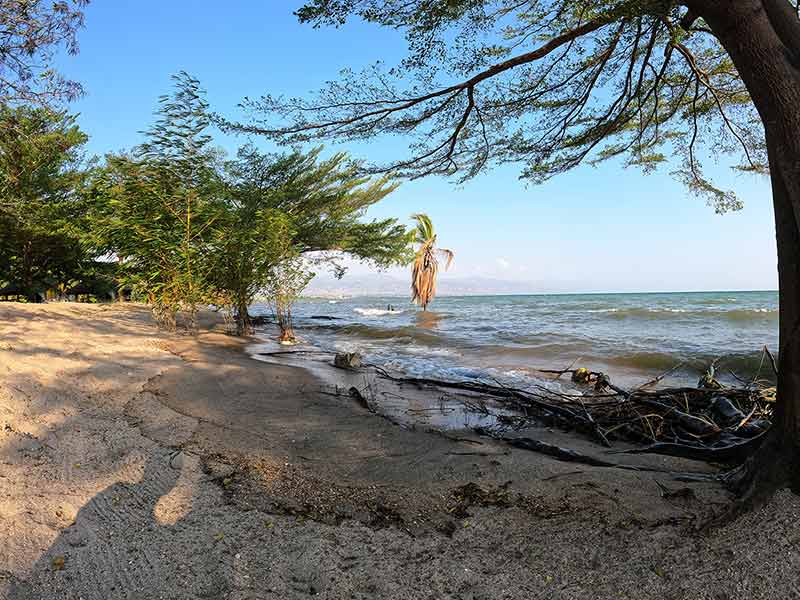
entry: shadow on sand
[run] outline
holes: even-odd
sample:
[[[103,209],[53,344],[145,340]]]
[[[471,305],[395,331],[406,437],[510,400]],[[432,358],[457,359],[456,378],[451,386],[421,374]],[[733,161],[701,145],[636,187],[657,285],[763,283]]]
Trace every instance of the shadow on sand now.
[[[197,578],[189,570],[182,572],[175,564],[187,550],[179,550],[181,532],[198,528],[190,511],[184,513],[187,497],[171,503],[168,499],[176,490],[187,457],[181,454],[175,455],[164,449],[154,449],[146,460],[141,479],[134,483],[117,482],[97,494],[79,510],[73,524],[63,530],[50,547],[35,564],[26,579],[12,583],[8,600],[58,599],[161,598],[169,588],[182,589],[186,597],[215,597],[226,588],[225,582]],[[213,544],[213,535],[208,544]]]

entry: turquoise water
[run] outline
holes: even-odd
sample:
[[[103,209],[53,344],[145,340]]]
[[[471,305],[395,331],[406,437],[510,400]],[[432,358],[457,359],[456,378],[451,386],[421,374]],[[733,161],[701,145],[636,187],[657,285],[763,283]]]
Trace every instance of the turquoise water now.
[[[630,386],[684,363],[665,383],[694,383],[712,360],[718,359],[718,373],[732,379],[729,370],[749,379],[761,369],[761,375],[770,375],[762,363],[762,347],[766,345],[776,352],[778,327],[777,292],[722,292],[438,297],[426,313],[398,297],[356,297],[337,300],[313,299],[300,301],[295,311],[299,337],[329,350],[361,351],[369,361],[415,375],[457,378],[495,378],[503,380],[524,380],[536,377],[534,371],[541,368],[565,368],[571,364],[605,372],[618,382]]]

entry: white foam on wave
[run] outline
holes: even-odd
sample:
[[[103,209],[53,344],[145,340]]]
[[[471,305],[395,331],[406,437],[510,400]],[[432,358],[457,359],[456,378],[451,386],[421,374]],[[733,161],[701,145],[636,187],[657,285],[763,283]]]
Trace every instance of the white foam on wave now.
[[[462,355],[456,349],[448,348],[434,348],[427,346],[416,344],[408,344],[394,349],[397,351],[412,355],[425,357],[430,356],[442,356],[449,357]]]
[[[355,308],[354,312],[363,316],[378,316],[395,315],[400,314],[404,312],[403,310],[391,310],[372,308]]]

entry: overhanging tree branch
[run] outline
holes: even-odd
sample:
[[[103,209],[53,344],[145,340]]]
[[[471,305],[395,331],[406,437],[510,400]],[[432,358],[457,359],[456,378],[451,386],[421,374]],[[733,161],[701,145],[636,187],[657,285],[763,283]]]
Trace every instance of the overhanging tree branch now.
[[[469,61],[459,50],[458,42],[447,55],[449,16],[425,25],[416,20],[427,9],[421,0],[389,0],[386,4],[365,0],[351,4],[365,11],[364,18],[382,23],[411,23],[413,57],[403,63],[403,70],[385,72],[376,67],[359,77],[348,71],[324,89],[314,101],[268,97],[246,104],[254,118],[246,123],[224,123],[229,130],[266,135],[282,143],[294,144],[321,140],[367,140],[386,135],[404,136],[410,141],[408,158],[364,167],[367,173],[390,173],[414,178],[434,174],[471,178],[492,163],[523,162],[523,177],[538,182],[588,160],[595,162],[628,154],[628,162],[649,170],[673,153],[683,158],[693,129],[720,124],[723,134],[712,140],[698,134],[691,149],[693,166],[713,144],[715,153],[737,151],[749,170],[763,165],[763,139],[746,90],[715,36],[708,36],[698,8],[707,0],[687,1],[691,10],[657,0],[598,5],[595,1],[539,0],[496,0],[470,5],[468,13],[453,12],[453,24],[463,17],[480,28],[498,18],[515,18],[520,24],[498,31],[498,39],[475,49]],[[436,85],[435,71],[446,64],[466,71],[457,82]],[[739,204],[706,181],[692,187],[731,208]],[[435,58],[425,59],[424,45],[430,43],[436,50]],[[486,67],[486,56],[507,56]],[[316,15],[327,14],[326,4],[315,5]],[[678,42],[684,62],[672,59]],[[534,42],[536,46],[528,52],[516,52]],[[699,91],[693,99],[691,89],[699,81]],[[442,62],[428,69],[425,60]],[[280,114],[284,123],[273,121]],[[474,63],[474,73],[465,69]]]
[[[314,130],[334,128],[341,125],[351,124],[371,118],[409,109],[429,100],[457,92],[472,89],[481,82],[522,65],[536,61],[548,55],[565,44],[600,29],[614,20],[610,17],[590,21],[586,24],[557,36],[533,51],[512,58],[497,64],[465,81],[427,94],[402,100],[392,99],[382,99],[371,102],[348,102],[304,108],[303,110],[323,110],[331,108],[340,108],[377,105],[391,105],[391,107],[369,111],[352,118],[322,123],[309,124],[301,126],[277,129],[266,129],[238,124],[228,124],[229,128],[251,133],[270,135],[286,135]]]

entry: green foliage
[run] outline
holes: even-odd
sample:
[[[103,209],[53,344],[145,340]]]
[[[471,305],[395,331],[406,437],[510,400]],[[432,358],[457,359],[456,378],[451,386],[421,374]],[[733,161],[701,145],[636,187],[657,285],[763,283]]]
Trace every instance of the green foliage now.
[[[411,218],[417,222],[417,224],[414,230],[414,243],[419,244],[425,244],[432,240],[435,236],[434,228],[430,218],[427,214],[421,213],[411,215]]]
[[[87,138],[75,123],[75,117],[59,111],[28,106],[12,107],[3,104],[0,108],[0,190],[3,206],[15,208],[21,215],[73,198],[81,176],[77,166],[81,158],[80,151]]]
[[[247,309],[256,294],[275,285],[275,277],[301,256],[335,265],[343,253],[382,267],[409,260],[409,238],[404,228],[393,219],[365,221],[365,210],[397,187],[385,178],[373,179],[360,175],[360,168],[341,153],[322,160],[318,149],[306,154],[297,152],[283,155],[263,154],[251,145],[240,149],[235,160],[225,162],[212,145],[207,103],[197,81],[183,72],[176,77],[175,93],[161,98],[158,121],[147,133],[147,141],[128,155],[108,156],[105,167],[94,172],[87,200],[92,207],[88,219],[96,252],[115,254],[120,260],[126,282],[152,305],[160,323],[174,328],[178,314],[185,311],[188,325],[193,328],[197,307],[208,303],[234,308],[239,334],[252,330]]]
[[[76,125],[74,117],[49,109],[24,106],[14,107],[3,105],[0,109],[0,289],[11,295],[20,295],[34,301],[42,297],[49,288],[65,293],[88,278],[97,267],[88,250],[81,242],[73,223],[82,210],[80,191],[83,181],[81,166],[81,149],[87,138]]]
[[[409,155],[390,163],[371,166],[369,170],[414,178],[438,173],[463,181],[498,163],[520,164],[523,178],[537,183],[582,164],[616,159],[647,172],[668,161],[676,176],[721,212],[741,207],[741,202],[732,192],[718,188],[704,173],[703,162],[721,156],[735,156],[737,169],[765,173],[767,169],[763,127],[749,95],[730,58],[704,22],[686,13],[685,3],[668,0],[527,0],[449,0],[441,3],[424,0],[310,0],[297,13],[301,21],[317,26],[342,24],[354,17],[405,32],[410,52],[398,67],[386,71],[379,63],[358,74],[347,69],[312,98],[266,97],[245,103],[257,117],[249,123],[229,123],[229,129],[262,134],[283,143],[374,139],[393,134],[410,140]]]
[[[227,163],[228,189],[226,199],[226,217],[220,229],[215,277],[219,289],[231,298],[236,310],[238,331],[245,334],[250,328],[247,308],[257,294],[271,285],[276,266],[301,255],[313,255],[316,262],[336,265],[337,258],[343,253],[381,267],[407,262],[409,255],[408,235],[394,219],[363,221],[365,210],[383,198],[396,187],[384,179],[371,180],[358,174],[357,166],[340,153],[321,161],[319,148],[307,154],[297,152],[284,155],[263,154],[252,146],[244,146],[238,153],[237,160]]]
[[[291,343],[295,341],[292,320],[292,307],[315,275],[309,268],[308,262],[299,256],[295,256],[283,260],[271,268],[269,275],[265,281],[264,291],[268,298],[269,303],[275,315],[280,331],[280,342],[285,343]]]
[[[252,329],[248,309],[255,295],[262,291],[271,276],[273,266],[293,253],[291,222],[287,215],[274,206],[273,187],[281,175],[279,166],[259,154],[253,148],[247,147],[239,151],[237,160],[228,164],[229,180],[225,215],[215,229],[216,233],[214,260],[212,275],[216,287],[227,297],[235,310],[237,333],[241,335],[250,333]]]
[[[224,183],[219,173],[218,153],[211,148],[211,139],[205,132],[208,126],[207,108],[197,81],[183,73],[175,77],[176,87],[174,94],[160,98],[159,119],[147,133],[147,141],[135,149],[131,156],[108,156],[106,167],[96,175],[90,194],[93,207],[91,219],[98,247],[114,253],[121,261],[126,282],[153,305],[154,313],[160,323],[169,328],[175,328],[177,314],[183,310],[187,316],[186,326],[191,330],[195,327],[197,310],[200,305],[214,303],[217,299],[212,279],[214,241],[217,236],[214,227],[224,216]]]

